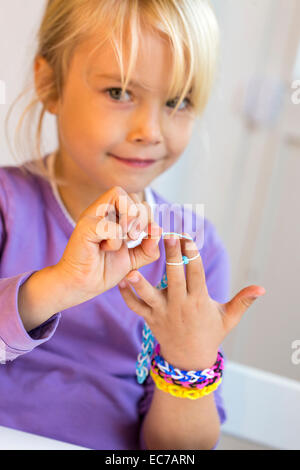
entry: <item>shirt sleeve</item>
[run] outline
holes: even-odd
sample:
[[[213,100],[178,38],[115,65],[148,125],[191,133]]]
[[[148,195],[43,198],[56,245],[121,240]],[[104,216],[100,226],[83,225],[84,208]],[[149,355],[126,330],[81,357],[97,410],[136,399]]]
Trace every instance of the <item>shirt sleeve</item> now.
[[[18,297],[20,286],[37,270],[31,270],[9,278],[0,278],[0,364],[4,364],[15,359],[19,356],[29,352],[33,349],[51,338],[57,327],[61,315],[60,311],[41,325],[29,332],[25,331],[18,309]],[[6,237],[5,224],[5,202],[0,195],[0,264]],[[3,211],[1,206],[4,207]]]
[[[230,272],[231,268],[229,255],[213,224],[208,219],[204,219],[204,237],[194,237],[200,253],[205,271],[206,283],[210,297],[223,304],[229,300],[230,290]],[[143,426],[144,418],[150,407],[154,392],[155,384],[149,374],[144,384],[144,393],[139,405],[139,411],[141,418],[141,422],[139,444],[141,450],[147,450],[143,435]],[[222,394],[223,382],[213,393],[215,402],[221,425],[225,422],[227,417],[225,409],[224,400]],[[224,357],[224,370],[223,377],[226,370],[226,366],[227,360],[221,345],[220,350]],[[220,440],[220,435],[215,445],[211,450],[215,450]],[[200,242],[204,240],[204,244]]]
[[[9,361],[12,361],[18,357],[31,351],[36,347],[50,339],[57,328],[61,313],[59,312],[45,322],[29,332],[25,331],[18,309],[18,294],[21,286],[35,271],[30,271],[8,278],[4,278],[0,279],[0,364],[5,364]]]

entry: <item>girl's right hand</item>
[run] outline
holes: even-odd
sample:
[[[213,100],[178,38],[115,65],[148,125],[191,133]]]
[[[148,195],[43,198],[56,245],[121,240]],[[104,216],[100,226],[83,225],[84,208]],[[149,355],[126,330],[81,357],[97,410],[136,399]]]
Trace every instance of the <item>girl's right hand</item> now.
[[[66,295],[70,298],[73,294],[77,304],[90,299],[117,285],[132,270],[136,270],[145,265],[152,263],[160,257],[160,253],[158,245],[162,232],[161,227],[154,222],[150,206],[145,202],[140,202],[136,194],[128,194],[122,187],[114,187],[101,196],[82,213],[70,238],[60,261],[54,266],[58,276],[67,287]],[[127,233],[131,236],[131,226],[137,225],[140,231],[144,231],[148,234],[137,247],[130,249],[126,245]]]

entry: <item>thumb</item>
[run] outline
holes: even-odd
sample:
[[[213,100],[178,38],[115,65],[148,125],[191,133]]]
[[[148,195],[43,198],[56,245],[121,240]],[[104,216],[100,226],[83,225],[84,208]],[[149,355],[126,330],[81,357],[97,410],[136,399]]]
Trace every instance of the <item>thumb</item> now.
[[[233,297],[230,301],[223,305],[224,319],[223,319],[225,327],[228,332],[234,328],[239,323],[241,319],[244,314],[248,309],[254,303],[256,299],[264,295],[266,291],[263,287],[252,285],[253,286],[246,287]]]
[[[141,244],[132,249],[129,250],[131,261],[132,270],[137,269],[143,266],[151,263],[157,260],[160,256],[159,243],[163,230],[156,222],[148,223],[148,232],[146,237],[142,239]]]

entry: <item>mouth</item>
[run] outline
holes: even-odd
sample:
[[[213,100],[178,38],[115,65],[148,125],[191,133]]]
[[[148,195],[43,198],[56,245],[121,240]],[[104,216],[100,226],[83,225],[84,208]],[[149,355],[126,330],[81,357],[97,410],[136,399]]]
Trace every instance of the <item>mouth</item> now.
[[[125,165],[137,168],[143,168],[148,167],[154,164],[157,160],[142,159],[128,158],[123,158],[112,154],[107,154],[112,157],[116,160]]]

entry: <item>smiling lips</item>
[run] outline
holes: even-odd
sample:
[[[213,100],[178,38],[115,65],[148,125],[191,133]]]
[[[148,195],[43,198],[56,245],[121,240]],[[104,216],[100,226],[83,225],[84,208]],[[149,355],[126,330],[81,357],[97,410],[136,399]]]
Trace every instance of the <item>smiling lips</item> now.
[[[144,168],[149,166],[156,162],[156,160],[151,160],[132,158],[126,158],[118,157],[112,154],[108,154],[117,160],[123,163],[132,167],[137,167]]]

